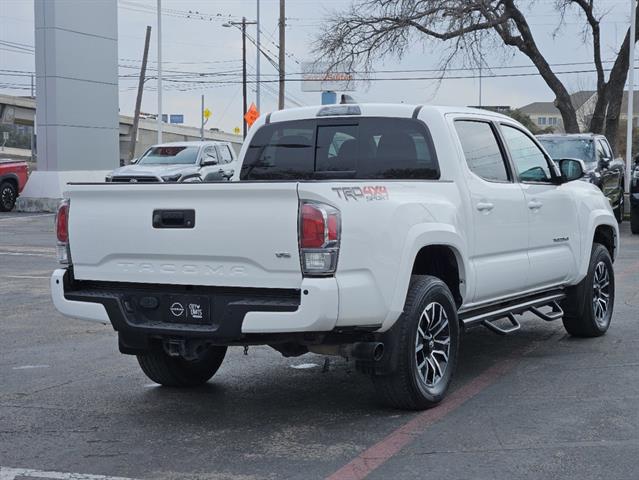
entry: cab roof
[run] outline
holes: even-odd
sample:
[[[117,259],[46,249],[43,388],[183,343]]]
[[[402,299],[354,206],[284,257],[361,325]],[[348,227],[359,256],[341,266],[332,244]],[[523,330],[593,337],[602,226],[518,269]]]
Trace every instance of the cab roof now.
[[[372,103],[348,103],[346,104],[320,105],[280,110],[267,115],[269,119],[264,122],[276,122],[296,120],[311,119],[322,117],[371,117],[412,118],[419,107],[422,112],[430,111],[442,115],[452,113],[479,115],[509,120],[508,116],[487,110],[457,106],[439,106],[414,104]],[[336,114],[317,115],[323,110],[335,109]],[[359,109],[359,113],[344,113],[350,108]]]

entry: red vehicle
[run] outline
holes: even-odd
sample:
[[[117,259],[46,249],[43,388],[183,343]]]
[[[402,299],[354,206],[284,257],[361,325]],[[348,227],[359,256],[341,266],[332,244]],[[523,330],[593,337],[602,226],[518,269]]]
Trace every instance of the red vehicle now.
[[[5,212],[10,211],[14,208],[17,197],[23,189],[27,181],[28,175],[28,170],[27,163],[23,161],[5,160],[0,159],[0,211]]]

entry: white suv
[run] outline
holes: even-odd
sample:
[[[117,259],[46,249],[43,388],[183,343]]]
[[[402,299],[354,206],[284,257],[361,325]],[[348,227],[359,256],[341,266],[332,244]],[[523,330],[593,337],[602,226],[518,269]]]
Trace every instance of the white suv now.
[[[205,142],[176,142],[153,145],[139,158],[130,165],[119,168],[110,173],[104,180],[108,182],[129,183],[185,182],[214,181],[230,180],[238,167],[236,156],[229,142]]]

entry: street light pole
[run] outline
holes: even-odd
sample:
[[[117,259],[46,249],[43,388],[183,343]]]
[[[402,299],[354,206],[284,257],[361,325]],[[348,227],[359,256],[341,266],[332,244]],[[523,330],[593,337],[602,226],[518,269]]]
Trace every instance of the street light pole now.
[[[158,61],[157,96],[157,100],[158,104],[157,109],[158,110],[157,117],[157,140],[158,144],[162,144],[162,66],[162,41],[161,18],[161,0],[157,0],[157,22],[158,34],[157,55]]]
[[[631,24],[630,31],[629,54],[630,65],[629,66],[629,76],[627,100],[628,101],[627,120],[626,162],[625,189],[628,194],[630,191],[630,185],[633,161],[632,160],[633,133],[634,121],[633,117],[634,115],[634,76],[635,60],[634,55],[635,47],[636,25],[636,0],[630,0],[631,6]]]
[[[201,141],[204,141],[204,125],[205,121],[204,116],[204,94],[202,94],[201,97],[201,112],[200,110],[201,118],[201,122],[200,137]]]

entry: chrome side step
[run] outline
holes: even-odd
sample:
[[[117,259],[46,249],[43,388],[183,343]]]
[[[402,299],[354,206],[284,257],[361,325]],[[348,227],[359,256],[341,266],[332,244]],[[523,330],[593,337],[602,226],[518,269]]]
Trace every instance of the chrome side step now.
[[[520,324],[518,320],[514,318],[514,314],[521,314],[529,311],[546,321],[553,321],[563,317],[563,312],[558,303],[558,302],[567,296],[563,290],[559,289],[526,297],[498,303],[490,306],[482,307],[460,313],[460,320],[465,328],[470,328],[475,326],[482,325],[494,332],[503,335],[514,332],[520,328]],[[494,322],[500,319],[506,319],[511,323],[511,327],[505,328],[498,326]],[[547,313],[541,311],[540,307],[548,306],[552,308],[552,311]]]

